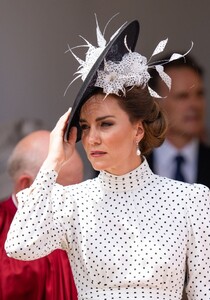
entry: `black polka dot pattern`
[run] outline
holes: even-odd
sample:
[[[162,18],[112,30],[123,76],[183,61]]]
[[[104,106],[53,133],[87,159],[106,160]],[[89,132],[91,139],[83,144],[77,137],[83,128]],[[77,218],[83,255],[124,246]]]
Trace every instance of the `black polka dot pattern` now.
[[[57,174],[53,171],[41,170],[31,188],[20,192],[18,196],[20,204],[10,229],[5,247],[8,255],[18,259],[29,260],[43,256],[51,252],[56,248],[65,249],[68,253],[78,291],[78,296],[80,300],[97,299],[133,299],[177,300],[181,298],[187,264],[188,276],[187,291],[189,299],[193,300],[210,299],[210,198],[209,189],[205,186],[196,184],[192,185],[154,175],[149,168],[146,159],[140,167],[123,176],[114,176],[102,171],[98,177],[73,186],[63,187],[55,183]]]

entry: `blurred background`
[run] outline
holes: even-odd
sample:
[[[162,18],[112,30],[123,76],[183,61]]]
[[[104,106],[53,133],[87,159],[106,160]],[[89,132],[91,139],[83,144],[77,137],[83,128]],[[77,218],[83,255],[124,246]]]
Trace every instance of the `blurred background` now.
[[[205,80],[207,99],[209,99],[210,91],[210,61],[209,57],[210,47],[209,35],[210,21],[209,15],[210,9],[210,0],[175,0],[131,0],[127,1],[117,0],[110,1],[96,0],[79,0],[75,1],[65,0],[0,0],[0,101],[1,105],[0,112],[0,185],[2,190],[8,180],[4,172],[7,158],[16,142],[25,134],[34,129],[45,128],[51,130],[60,116],[71,106],[81,84],[79,79],[71,85],[65,97],[64,92],[68,85],[72,80],[78,65],[76,61],[70,53],[65,53],[69,43],[70,47],[84,43],[79,36],[80,34],[93,44],[96,44],[95,23],[94,13],[96,13],[102,31],[107,22],[114,14],[119,13],[111,23],[106,32],[106,39],[126,21],[139,20],[141,28],[137,47],[137,51],[149,58],[159,41],[168,37],[169,40],[165,50],[186,51],[191,47],[191,41],[195,42],[191,53],[205,70]],[[208,104],[207,119],[206,118],[207,135],[210,131],[210,105]],[[86,168],[85,177],[90,177],[92,172],[89,163],[85,161]],[[84,154],[80,144],[78,144],[79,151]]]

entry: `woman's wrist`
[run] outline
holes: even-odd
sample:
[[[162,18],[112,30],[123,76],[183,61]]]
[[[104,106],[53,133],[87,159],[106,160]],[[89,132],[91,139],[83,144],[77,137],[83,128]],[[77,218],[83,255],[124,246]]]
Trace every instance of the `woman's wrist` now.
[[[43,164],[42,167],[43,168],[49,170],[53,170],[57,172],[58,174],[59,172],[62,167],[63,163],[58,161],[58,160],[50,158],[46,158],[46,159]]]

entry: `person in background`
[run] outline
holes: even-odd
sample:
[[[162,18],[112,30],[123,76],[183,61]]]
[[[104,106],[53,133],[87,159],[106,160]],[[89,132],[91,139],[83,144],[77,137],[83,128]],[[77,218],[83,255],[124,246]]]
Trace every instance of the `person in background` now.
[[[157,91],[159,95],[164,96],[159,102],[167,117],[168,121],[168,127],[165,141],[161,146],[155,149],[147,158],[150,166],[155,173],[167,177],[191,183],[202,183],[210,188],[210,178],[209,174],[210,164],[210,148],[206,142],[206,129],[205,122],[206,104],[203,71],[194,58],[188,54],[187,56],[168,63],[164,65],[164,70],[170,77],[172,81],[170,92],[167,90],[165,85],[153,68],[150,73],[151,77],[150,82],[150,86]],[[166,56],[159,60],[164,60],[171,56],[171,53]]]
[[[13,192],[11,197],[7,200],[0,203],[0,299],[3,300],[59,300],[77,300],[77,294],[68,258],[66,252],[62,250],[55,250],[47,256],[30,262],[26,262],[7,257],[4,247],[4,244],[9,228],[18,206],[16,195],[21,190],[31,186],[35,178],[40,167],[47,156],[49,144],[49,131],[43,130],[39,130],[29,134],[18,142],[11,155],[8,162],[8,171],[13,183]],[[73,155],[62,169],[57,179],[57,182],[64,185],[75,184],[81,182],[83,178],[83,163],[76,149]]]
[[[0,124],[0,188],[1,186],[0,193],[0,201],[2,201],[9,197],[12,189],[12,182],[10,177],[7,171],[7,162],[14,148],[19,141],[27,135],[34,131],[41,130],[49,130],[44,121],[40,119],[34,118],[36,119],[31,119],[25,118],[19,118],[15,120],[6,122],[7,123]]]

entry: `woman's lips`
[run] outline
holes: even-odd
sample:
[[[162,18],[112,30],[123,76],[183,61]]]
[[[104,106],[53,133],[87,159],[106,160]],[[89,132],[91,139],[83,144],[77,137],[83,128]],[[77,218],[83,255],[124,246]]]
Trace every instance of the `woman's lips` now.
[[[106,154],[106,152],[102,151],[91,151],[90,154],[91,157],[100,157]]]

